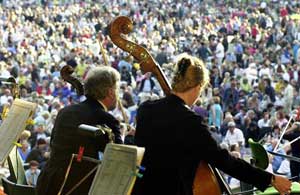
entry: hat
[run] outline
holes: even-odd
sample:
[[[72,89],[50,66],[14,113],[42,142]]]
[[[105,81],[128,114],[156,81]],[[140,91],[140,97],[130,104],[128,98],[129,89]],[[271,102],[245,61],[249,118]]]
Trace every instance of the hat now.
[[[228,127],[235,127],[235,122],[232,121],[228,123]]]

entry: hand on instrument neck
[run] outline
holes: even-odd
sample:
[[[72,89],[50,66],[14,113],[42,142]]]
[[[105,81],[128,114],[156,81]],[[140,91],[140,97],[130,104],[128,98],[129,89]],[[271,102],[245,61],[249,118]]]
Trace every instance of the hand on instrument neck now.
[[[279,193],[283,195],[284,194],[290,194],[291,190],[291,181],[290,181],[286,178],[282,176],[277,175],[273,175],[271,182],[271,184]]]

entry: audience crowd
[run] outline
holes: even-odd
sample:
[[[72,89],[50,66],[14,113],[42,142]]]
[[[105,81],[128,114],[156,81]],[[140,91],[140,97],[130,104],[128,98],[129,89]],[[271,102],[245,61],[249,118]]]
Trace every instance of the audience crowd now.
[[[127,122],[134,127],[136,110],[141,103],[147,100],[160,98],[163,93],[155,77],[149,73],[141,72],[140,65],[129,55],[115,46],[110,40],[108,26],[113,19],[120,15],[130,16],[134,23],[134,30],[127,37],[148,49],[159,64],[169,80],[172,76],[173,63],[177,55],[185,52],[201,58],[210,70],[210,83],[192,109],[206,119],[212,135],[221,146],[225,147],[238,157],[245,158],[249,153],[248,138],[263,143],[267,150],[273,150],[277,143],[286,144],[287,140],[278,140],[284,128],[292,128],[292,124],[297,121],[300,98],[299,93],[300,81],[300,3],[296,1],[267,0],[263,1],[245,0],[236,1],[190,0],[185,1],[173,0],[122,0],[58,1],[42,0],[16,4],[5,0],[0,8],[0,78],[14,77],[17,81],[20,99],[38,103],[33,125],[29,125],[21,135],[19,152],[23,160],[31,164],[34,170],[42,169],[45,162],[49,156],[49,142],[54,120],[59,110],[65,106],[79,101],[83,98],[77,96],[75,88],[60,77],[60,70],[65,64],[74,67],[76,76],[82,81],[90,68],[104,64],[103,54],[107,55],[108,63],[119,71],[121,75],[120,98],[125,109],[123,111],[120,106],[110,112],[122,122]],[[282,158],[270,156],[270,171],[290,176],[289,161]],[[2,109],[12,104],[14,95],[9,85],[2,83],[1,88],[0,105]],[[127,144],[133,144],[134,131],[127,132],[124,124],[124,139]],[[285,154],[295,152],[294,156],[300,156],[295,150],[290,150],[293,145],[277,150]],[[300,131],[296,127],[292,131]]]

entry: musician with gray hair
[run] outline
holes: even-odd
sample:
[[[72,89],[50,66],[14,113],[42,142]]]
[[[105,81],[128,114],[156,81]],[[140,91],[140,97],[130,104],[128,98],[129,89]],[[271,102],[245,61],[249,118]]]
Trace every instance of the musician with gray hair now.
[[[114,135],[114,142],[119,144],[123,143],[121,138],[120,125],[118,121],[107,111],[114,109],[117,103],[120,75],[116,70],[110,67],[101,66],[90,70],[84,82],[84,87],[86,100],[78,104],[71,105],[64,108],[58,113],[51,136],[51,153],[50,158],[41,173],[38,179],[37,188],[38,194],[49,195],[57,194],[60,190],[63,183],[68,165],[72,154],[78,154],[80,148],[84,156],[98,159],[99,151],[104,151],[105,146],[109,140],[105,137],[90,137],[82,135],[78,130],[79,124],[84,124],[94,126],[101,125],[105,125],[111,129]],[[66,194],[77,184],[95,167],[95,163],[84,161],[73,163],[65,184],[62,190],[62,194]],[[79,195],[87,195],[95,174],[91,174],[70,194]]]

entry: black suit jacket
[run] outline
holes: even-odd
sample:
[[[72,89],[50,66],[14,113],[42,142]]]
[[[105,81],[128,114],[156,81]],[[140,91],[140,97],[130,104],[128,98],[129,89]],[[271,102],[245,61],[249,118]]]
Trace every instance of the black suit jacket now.
[[[271,174],[253,167],[246,162],[229,155],[228,151],[220,148],[211,136],[206,125],[204,125],[202,117],[196,114],[187,107],[182,99],[174,95],[169,96],[159,100],[146,102],[139,107],[137,115],[137,123],[135,140],[137,145],[147,148],[146,149],[142,164],[146,168],[143,178],[137,179],[132,195],[162,194],[167,195],[192,195],[192,185],[196,169],[200,161],[205,161],[234,177],[248,183],[252,183],[261,190],[265,189],[270,183],[271,179]]]
[[[39,195],[52,195],[57,193],[61,185],[69,162],[71,157],[72,153],[78,153],[79,148],[80,146],[84,147],[84,151],[83,155],[98,159],[98,150],[104,150],[104,146],[101,139],[99,139],[92,137],[83,136],[78,130],[78,126],[81,124],[93,125],[92,126],[105,124],[112,129],[115,136],[115,143],[122,143],[119,123],[111,114],[107,113],[99,102],[87,96],[87,100],[83,102],[66,107],[58,113],[52,132],[50,145],[51,149],[51,156],[39,177],[37,187]],[[72,168],[63,192],[65,193],[69,190],[86,175],[89,171],[95,167],[95,164],[85,161],[73,163]],[[83,194],[87,194],[93,178],[93,175],[82,184],[72,194],[76,195]]]

